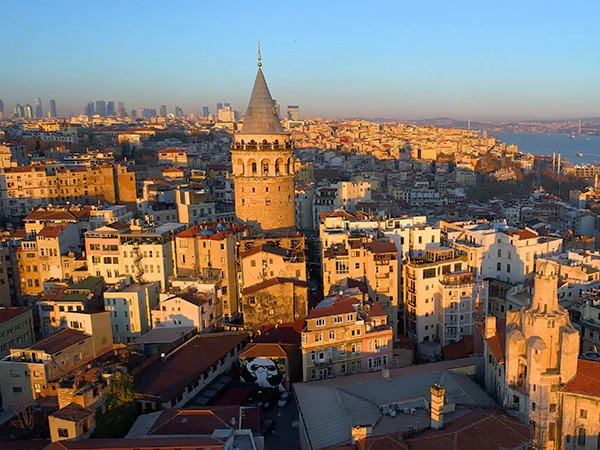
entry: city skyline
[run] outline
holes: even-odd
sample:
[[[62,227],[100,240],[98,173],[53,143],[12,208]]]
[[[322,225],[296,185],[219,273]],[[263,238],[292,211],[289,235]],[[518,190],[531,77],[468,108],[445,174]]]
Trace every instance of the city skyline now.
[[[408,120],[445,116],[462,119],[499,120],[557,119],[599,116],[600,93],[595,88],[594,74],[600,69],[594,20],[600,6],[590,1],[578,8],[551,9],[539,1],[524,5],[511,2],[499,8],[468,2],[457,5],[432,4],[427,7],[388,3],[366,10],[354,4],[319,6],[317,13],[309,4],[294,13],[269,3],[258,8],[242,3],[224,13],[217,4],[198,6],[191,3],[178,10],[166,10],[160,5],[118,4],[119,16],[115,18],[116,2],[106,2],[93,12],[96,23],[103,23],[103,39],[81,39],[89,29],[86,22],[74,20],[73,26],[48,29],[48,23],[67,19],[77,10],[70,1],[55,4],[40,4],[32,11],[18,3],[4,4],[1,9],[12,18],[0,31],[5,61],[11,61],[11,70],[0,74],[1,97],[9,108],[18,103],[33,103],[36,97],[57,99],[62,113],[82,114],[84,102],[112,98],[132,108],[177,105],[187,111],[228,99],[235,110],[245,111],[258,41],[262,42],[265,75],[270,79],[279,105],[300,104],[303,117],[381,117]],[[68,42],[68,50],[57,57],[53,49]],[[246,26],[268,20],[273,26]],[[26,36],[17,31],[25,26],[31,31]],[[139,33],[144,29],[159,29],[156,33]],[[567,34],[556,31],[567,28],[575,31]],[[81,59],[82,52],[95,57]]]

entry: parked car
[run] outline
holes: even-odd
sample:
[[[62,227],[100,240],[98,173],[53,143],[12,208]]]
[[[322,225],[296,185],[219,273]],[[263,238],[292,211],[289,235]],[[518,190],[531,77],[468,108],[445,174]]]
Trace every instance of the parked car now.
[[[275,420],[269,419],[267,419],[262,422],[261,427],[261,436],[265,436],[276,429],[276,424]]]
[[[280,397],[280,398],[278,402],[278,406],[282,408],[286,405],[289,399],[290,395],[290,393],[286,391]]]

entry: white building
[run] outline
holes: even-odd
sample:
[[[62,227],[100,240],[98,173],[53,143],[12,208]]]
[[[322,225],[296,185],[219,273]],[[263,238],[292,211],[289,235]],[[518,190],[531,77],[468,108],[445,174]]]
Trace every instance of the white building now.
[[[157,307],[160,288],[158,283],[132,283],[130,275],[122,278],[120,282],[107,290],[104,294],[104,305],[105,311],[109,312],[113,334],[113,341],[116,343],[128,343],[152,329],[151,314],[151,310]]]

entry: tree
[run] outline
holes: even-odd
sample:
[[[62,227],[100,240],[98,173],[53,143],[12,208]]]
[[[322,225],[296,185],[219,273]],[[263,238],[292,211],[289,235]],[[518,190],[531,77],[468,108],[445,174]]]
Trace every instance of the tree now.
[[[27,434],[31,433],[36,423],[36,413],[33,407],[24,400],[21,395],[16,402],[14,407],[15,411],[15,415],[10,423],[17,428],[21,429]]]
[[[136,396],[134,386],[133,377],[127,374],[118,372],[113,380],[109,385],[107,390],[105,406],[105,411],[97,410],[96,417],[96,429],[93,436],[100,438],[121,438],[125,436],[135,421],[135,408],[134,401]]]

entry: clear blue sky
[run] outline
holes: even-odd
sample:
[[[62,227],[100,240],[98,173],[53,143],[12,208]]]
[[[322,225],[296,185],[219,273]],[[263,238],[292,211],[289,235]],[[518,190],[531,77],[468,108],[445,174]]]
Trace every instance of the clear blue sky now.
[[[16,102],[33,104],[36,95],[42,98],[47,113],[49,99],[56,99],[60,114],[81,113],[87,100],[124,101],[127,109],[167,105],[170,113],[177,104],[187,112],[208,105],[213,113],[217,102],[230,102],[235,109],[245,112],[256,70],[256,42],[261,42],[265,75],[272,93],[285,110],[286,104],[300,104],[301,116],[344,117],[354,116],[414,119],[444,116],[471,120],[542,119],[600,116],[600,1],[561,2],[543,1],[472,2],[468,1],[302,1],[298,2],[220,1],[140,1],[0,0],[0,97],[9,113]]]

